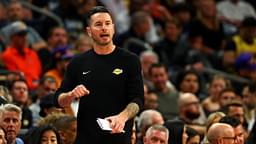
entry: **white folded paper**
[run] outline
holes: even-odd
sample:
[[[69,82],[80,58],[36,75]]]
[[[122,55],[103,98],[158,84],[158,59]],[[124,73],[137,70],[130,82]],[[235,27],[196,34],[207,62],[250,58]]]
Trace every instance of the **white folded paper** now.
[[[112,131],[112,128],[110,126],[110,122],[107,120],[99,118],[96,119],[98,120],[96,120],[98,124],[102,130],[111,131]]]

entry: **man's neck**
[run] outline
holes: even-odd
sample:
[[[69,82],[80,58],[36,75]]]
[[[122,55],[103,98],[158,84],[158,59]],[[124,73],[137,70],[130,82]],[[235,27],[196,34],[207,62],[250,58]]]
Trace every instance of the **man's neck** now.
[[[107,45],[100,45],[94,44],[93,47],[94,51],[98,54],[101,55],[105,55],[109,54],[113,52],[116,46],[114,45],[112,44],[114,43],[111,43]]]

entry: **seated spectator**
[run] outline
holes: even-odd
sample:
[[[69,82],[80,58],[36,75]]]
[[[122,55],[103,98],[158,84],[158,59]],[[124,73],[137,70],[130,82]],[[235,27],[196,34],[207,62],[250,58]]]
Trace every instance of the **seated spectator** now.
[[[229,87],[230,83],[228,80],[226,80],[223,76],[219,75],[215,75],[212,79],[209,84],[208,93],[209,91],[209,95],[204,101],[203,99],[202,105],[206,114],[209,115],[211,113],[216,111],[220,109],[219,100],[219,96],[221,91],[227,87]]]
[[[156,93],[153,91],[149,91],[146,97],[144,97],[144,108],[145,110],[150,109],[157,109],[158,105],[157,100],[158,102],[158,97]]]
[[[139,11],[135,13],[134,13],[131,18],[131,26],[128,31],[116,36],[115,42],[117,46],[126,48],[130,51],[138,55],[140,55],[141,52],[146,50],[145,44],[147,43],[146,39],[146,35],[150,30],[150,18],[151,18],[149,14],[143,11]]]
[[[254,17],[256,17],[256,14],[254,9],[248,2],[241,0],[224,0],[226,1],[222,1],[217,4],[217,10],[219,19],[225,24],[225,30],[227,34],[233,34],[237,32],[237,29],[240,25],[244,18],[249,16]]]
[[[143,140],[144,144],[156,144],[154,143],[168,144],[169,134],[169,132],[167,128],[161,125],[152,125],[146,132],[146,134]]]
[[[142,112],[139,117],[138,122],[138,128],[139,132],[138,139],[138,144],[141,144],[143,141],[143,139],[148,128],[153,125],[156,124],[163,124],[164,122],[162,115],[158,111],[154,110],[146,110]]]
[[[6,45],[8,45],[11,40],[10,39],[12,31],[13,30],[11,24],[12,23],[16,21],[21,21],[25,22],[26,17],[25,11],[26,9],[24,8],[19,0],[11,0],[8,4],[6,13],[7,19],[4,27],[1,28],[0,31],[2,37],[5,44]],[[39,49],[47,47],[47,46],[46,42],[42,39],[38,32],[33,28],[29,26],[27,26],[27,30],[28,44],[30,46],[35,50],[39,50]]]
[[[224,117],[218,122],[223,123],[224,123],[228,124],[232,126],[234,130],[236,140],[236,144],[244,144],[245,142],[245,135],[247,135],[240,121],[238,121],[240,120],[234,117],[224,116],[226,117]]]
[[[64,144],[73,144],[75,143],[77,128],[77,121],[75,117],[74,116],[66,115],[64,116],[63,116],[58,119],[57,120],[53,125],[57,130],[60,135],[61,140],[63,143]]]
[[[187,140],[188,136],[186,132],[186,128],[185,123],[181,122],[183,121],[177,120],[169,120],[165,122],[164,125],[169,131],[169,137],[168,144],[186,144],[187,142]]]
[[[54,127],[50,125],[45,125],[37,127],[33,129],[32,129],[27,138],[24,140],[26,144],[50,144],[62,144],[59,133],[58,132],[55,127]]]
[[[21,123],[22,113],[21,109],[17,106],[13,104],[6,104],[0,107],[0,126],[5,130],[6,134],[6,136],[7,144],[24,144],[22,140],[19,138],[18,137],[19,132],[20,134]]]
[[[212,125],[209,129],[207,133],[207,138],[210,144],[219,144],[223,143],[228,144],[234,144],[235,140],[235,136],[234,129],[228,124],[220,123],[216,123]]]
[[[178,115],[178,107],[177,105],[178,95],[177,91],[173,88],[170,81],[169,82],[168,74],[168,70],[164,64],[158,64],[160,63],[156,64],[153,64],[149,69],[149,74],[151,78],[151,80],[154,86],[154,90],[158,97],[158,102],[157,100],[158,105],[157,109],[163,116],[165,120],[174,118],[175,117]]]
[[[42,72],[41,63],[37,54],[34,50],[30,49],[27,45],[27,41],[26,37],[28,30],[27,26],[22,22],[20,21],[16,21],[18,22],[13,22],[10,26],[12,30],[11,29],[10,36],[10,43],[6,50],[4,51],[2,55],[2,59],[7,69],[11,71],[19,71],[23,73],[26,80],[28,84],[30,90],[31,90],[35,89],[38,85],[38,83],[40,76]]]
[[[189,127],[186,127],[186,132],[188,136],[187,140],[187,144],[200,144],[200,136],[198,132],[194,129]]]
[[[223,89],[220,93],[219,100],[220,109],[221,109],[227,104],[233,100],[235,100],[237,97],[235,90],[231,88],[227,88]]]
[[[204,112],[199,108],[201,107],[199,101],[199,100],[194,94],[190,93],[184,93],[179,96],[178,102],[179,116],[176,118],[182,121],[189,126],[197,130],[200,134],[204,134],[205,130],[205,126],[202,125],[205,123],[206,119]]]
[[[57,84],[54,78],[47,76],[45,76],[40,79],[39,85],[35,93],[37,94],[33,97],[35,97],[32,104],[29,107],[29,108],[32,112],[33,120],[33,125],[35,125],[40,118],[41,118],[39,114],[40,110],[40,99],[45,96],[51,93],[53,93],[55,92],[57,88]]]
[[[242,93],[243,99],[243,103],[245,106],[245,118],[247,125],[248,123],[247,131],[250,132],[251,132],[251,131],[253,127],[254,124],[255,126],[256,110],[256,85],[255,83],[251,83],[251,84],[245,86]]]
[[[57,88],[59,88],[61,84],[62,79],[63,81],[65,70],[66,72],[66,68],[72,58],[73,58],[74,54],[66,48],[57,48],[59,49],[55,49],[54,55],[54,59],[56,63],[55,64],[53,68],[47,71],[44,75],[45,76],[49,76],[54,78],[57,84]]]
[[[29,98],[29,93],[28,86],[25,80],[21,79],[13,81],[10,88],[10,92],[13,100],[13,103],[20,107],[22,111],[21,128],[23,129],[27,129],[31,128],[31,127],[33,123],[33,119],[31,110],[28,107],[30,103]]]
[[[45,72],[54,67],[55,61],[55,55],[56,49],[63,49],[69,48],[68,43],[68,35],[66,30],[65,29],[65,28],[58,26],[51,28],[48,35],[47,40],[48,47],[41,49],[38,52],[39,57],[41,61],[42,65],[43,72]]]
[[[227,52],[232,52],[235,54],[236,58],[241,54],[246,53],[256,53],[256,48],[255,50],[256,44],[255,32],[256,30],[256,18],[252,17],[246,17],[242,22],[239,28],[239,33],[231,38],[233,39],[227,43],[225,50]]]

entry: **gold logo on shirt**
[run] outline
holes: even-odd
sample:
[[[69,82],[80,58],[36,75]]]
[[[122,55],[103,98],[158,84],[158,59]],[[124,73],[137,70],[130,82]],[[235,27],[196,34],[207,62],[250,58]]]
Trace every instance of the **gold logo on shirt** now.
[[[124,72],[122,71],[124,70],[117,68],[113,70],[115,71],[111,72],[116,75],[118,75]]]

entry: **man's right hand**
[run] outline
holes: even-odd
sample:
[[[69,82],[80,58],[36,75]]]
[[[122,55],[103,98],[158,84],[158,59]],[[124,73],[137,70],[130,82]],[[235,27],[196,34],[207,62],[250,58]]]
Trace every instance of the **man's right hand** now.
[[[60,106],[62,107],[66,107],[70,105],[72,101],[76,98],[79,98],[84,96],[89,95],[90,92],[89,91],[84,85],[79,85],[75,87],[72,91],[65,93],[63,93],[59,96],[58,101]]]

